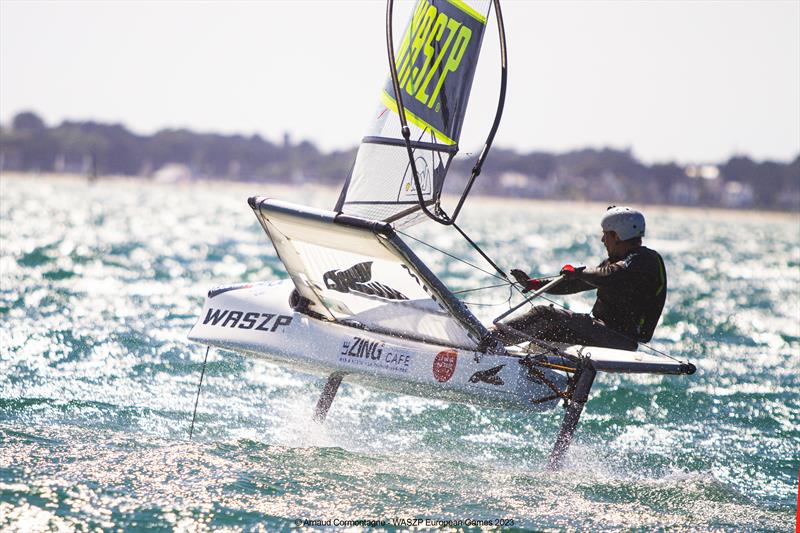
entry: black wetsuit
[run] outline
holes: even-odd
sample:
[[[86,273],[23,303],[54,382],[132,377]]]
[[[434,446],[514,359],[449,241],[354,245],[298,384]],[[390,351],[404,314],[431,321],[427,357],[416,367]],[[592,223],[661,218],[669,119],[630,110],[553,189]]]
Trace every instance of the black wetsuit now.
[[[526,314],[507,323],[513,329],[544,340],[635,350],[640,342],[646,342],[651,339],[665,302],[667,287],[666,271],[662,257],[654,250],[641,246],[629,252],[623,259],[606,259],[594,269],[586,269],[575,278],[561,283],[548,292],[552,294],[568,294],[597,289],[597,299],[592,310],[592,316],[574,313],[549,306],[537,306]],[[500,333],[500,339],[507,343],[522,341],[507,329]]]

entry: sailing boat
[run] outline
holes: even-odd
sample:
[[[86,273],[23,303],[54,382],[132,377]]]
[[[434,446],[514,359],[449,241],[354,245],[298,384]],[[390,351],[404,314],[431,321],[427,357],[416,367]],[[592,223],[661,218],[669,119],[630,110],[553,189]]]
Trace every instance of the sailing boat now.
[[[543,411],[565,402],[566,412],[550,463],[555,467],[561,464],[597,371],[686,375],[695,371],[691,363],[651,354],[585,346],[556,346],[534,338],[515,346],[505,346],[492,340],[488,329],[416,255],[401,237],[399,229],[426,221],[455,229],[494,265],[456,224],[457,217],[488,154],[501,118],[506,86],[505,36],[499,0],[418,0],[396,50],[392,34],[393,1],[387,1],[387,47],[391,72],[380,94],[380,102],[334,210],[326,211],[263,197],[252,197],[248,201],[287,271],[289,280],[226,286],[210,290],[200,316],[188,338],[208,346],[232,350],[329,377],[314,412],[316,420],[323,422],[342,380],[404,393],[488,406]],[[459,140],[481,45],[492,5],[497,22],[501,54],[501,87],[496,116],[484,147],[453,213],[447,214],[441,204],[442,187]],[[500,327],[503,319],[543,291],[539,291],[494,321]]]

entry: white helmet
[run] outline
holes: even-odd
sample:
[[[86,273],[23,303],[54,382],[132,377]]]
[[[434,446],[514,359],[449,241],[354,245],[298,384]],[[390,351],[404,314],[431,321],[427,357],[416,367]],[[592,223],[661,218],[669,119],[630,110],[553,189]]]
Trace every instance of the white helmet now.
[[[637,237],[642,237],[645,233],[645,220],[644,216],[640,211],[627,207],[610,206],[602,220],[601,224],[603,231],[614,231],[620,240],[625,241]]]

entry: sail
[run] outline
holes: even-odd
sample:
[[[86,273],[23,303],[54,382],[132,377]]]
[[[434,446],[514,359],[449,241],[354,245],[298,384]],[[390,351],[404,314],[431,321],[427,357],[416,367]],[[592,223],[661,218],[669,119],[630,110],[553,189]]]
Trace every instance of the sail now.
[[[274,245],[300,296],[306,300],[308,313],[327,320],[341,322],[375,331],[437,344],[473,350],[486,333],[484,326],[435,276],[394,233],[390,225],[264,198],[250,198],[250,204]]]
[[[418,0],[395,53],[396,68],[403,106],[411,133],[411,143],[423,199],[428,206],[439,199],[450,162],[456,153],[483,37],[491,1],[445,0]],[[407,226],[422,220],[417,191],[401,127],[392,79],[390,75],[381,92],[378,107],[359,148],[352,172],[345,184],[336,207],[336,211],[374,220],[393,222],[401,226]]]

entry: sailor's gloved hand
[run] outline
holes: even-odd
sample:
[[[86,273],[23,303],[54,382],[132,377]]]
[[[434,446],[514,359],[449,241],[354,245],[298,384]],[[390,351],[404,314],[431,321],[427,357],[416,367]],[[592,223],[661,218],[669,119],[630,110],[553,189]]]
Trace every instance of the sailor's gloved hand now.
[[[511,269],[510,273],[519,284],[525,285],[530,278],[527,273],[521,270],[517,269]]]
[[[523,286],[523,294],[532,290],[537,290],[545,285],[545,280],[534,278],[530,278],[526,273],[522,271],[517,269],[510,270],[510,272],[517,282]]]
[[[564,276],[566,280],[574,279],[579,276],[577,275],[581,272],[587,267],[583,266],[578,266],[576,267],[570,264],[565,264],[560,271],[560,275]]]

